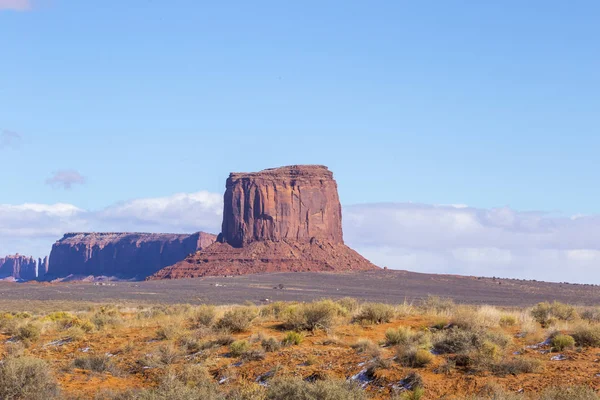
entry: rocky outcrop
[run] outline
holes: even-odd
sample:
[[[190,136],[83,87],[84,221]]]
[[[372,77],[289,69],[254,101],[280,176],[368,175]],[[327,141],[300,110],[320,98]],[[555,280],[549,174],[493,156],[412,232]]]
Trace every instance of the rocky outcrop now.
[[[47,256],[42,259],[43,258],[39,258],[38,261],[37,276],[38,280],[44,280],[46,275],[48,272],[49,263],[49,259],[48,256]]]
[[[318,239],[331,243],[343,243],[341,220],[341,207],[333,174],[325,166],[292,166],[270,169],[255,173],[232,173],[227,180],[224,198],[224,209],[222,229],[222,241],[236,247],[241,247],[251,242],[267,240],[274,241],[285,240],[306,243],[314,239]]]
[[[74,275],[114,276],[121,278],[144,278],[169,265],[179,262],[189,255],[210,245],[216,240],[216,236],[202,232],[192,234],[117,233],[68,233],[53,245],[48,264],[46,279],[50,279]]]
[[[37,276],[37,264],[34,258],[17,254],[13,256],[7,256],[4,258],[0,258],[0,279],[10,278],[11,277],[18,280],[35,280]]]
[[[216,243],[176,264],[159,271],[148,279],[170,279],[216,275],[235,275],[267,272],[300,271],[322,271],[335,272],[379,269],[373,264],[345,245],[343,241],[341,208],[337,191],[337,185],[331,172],[324,166],[292,166],[270,169],[255,173],[232,173],[226,183],[222,231]]]

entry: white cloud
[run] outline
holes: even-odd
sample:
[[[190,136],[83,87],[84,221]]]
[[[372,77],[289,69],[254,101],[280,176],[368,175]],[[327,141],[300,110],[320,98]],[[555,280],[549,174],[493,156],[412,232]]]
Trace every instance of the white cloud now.
[[[0,0],[0,10],[5,9],[7,10],[24,11],[30,10],[32,8],[31,3],[29,0]]]
[[[345,241],[379,266],[425,272],[511,277],[543,280],[600,283],[600,217],[591,215],[560,216],[538,212],[520,212],[507,208],[481,209],[451,205],[431,205],[408,203],[349,205],[343,209]],[[70,204],[38,204],[0,205],[0,255],[18,252],[38,257],[48,254],[52,243],[66,232],[82,231],[194,232],[199,230],[219,234],[222,217],[222,195],[203,191],[189,194],[181,193],[166,197],[141,199],[119,203],[98,211],[82,209]]]
[[[121,230],[135,230],[165,232],[179,232],[183,231],[192,232],[202,230],[198,227],[218,233],[220,229],[222,210],[222,195],[202,191],[189,194],[182,193],[167,197],[143,199],[139,199],[110,206],[96,215],[99,225],[119,226]]]
[[[86,231],[127,231],[189,233],[200,231],[215,233],[220,231],[222,208],[222,195],[206,192],[179,194],[167,197],[133,200],[114,205],[98,211],[84,210],[73,205],[60,203],[52,205],[42,204],[0,205],[0,255],[18,253],[39,257],[49,254],[52,243],[67,232]]]

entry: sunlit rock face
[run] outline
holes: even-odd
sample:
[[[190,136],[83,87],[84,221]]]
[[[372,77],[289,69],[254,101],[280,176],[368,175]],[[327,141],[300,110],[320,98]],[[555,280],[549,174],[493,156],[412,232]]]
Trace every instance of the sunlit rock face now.
[[[170,279],[222,275],[236,275],[269,272],[340,272],[379,269],[343,243],[341,207],[336,183],[331,172],[325,166],[309,165],[295,165],[248,173],[231,173],[226,183],[222,229],[216,243],[176,264],[159,271],[148,279]]]

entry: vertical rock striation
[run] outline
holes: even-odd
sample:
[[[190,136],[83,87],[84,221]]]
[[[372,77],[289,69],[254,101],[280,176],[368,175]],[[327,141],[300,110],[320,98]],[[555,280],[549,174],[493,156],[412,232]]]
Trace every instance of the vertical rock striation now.
[[[227,180],[224,198],[224,209],[222,229],[222,240],[235,247],[242,247],[251,242],[264,240],[277,241],[286,240],[306,243],[314,239],[324,240],[330,243],[343,243],[341,209],[336,183],[331,172],[325,166],[289,166],[291,167],[276,168],[254,173],[232,173]]]
[[[226,183],[222,231],[216,243],[176,264],[159,271],[148,279],[169,279],[215,275],[234,275],[265,272],[290,271],[326,271],[335,272],[379,269],[343,243],[341,207],[333,174],[325,166],[309,165],[296,165],[249,173],[231,173]]]
[[[46,257],[38,259],[37,276],[38,280],[44,280],[47,273],[48,273],[49,259],[47,255]]]
[[[37,270],[37,264],[34,258],[17,254],[13,256],[7,256],[3,258],[0,258],[0,279],[8,278],[11,277],[18,280],[35,280],[37,276],[36,272]]]

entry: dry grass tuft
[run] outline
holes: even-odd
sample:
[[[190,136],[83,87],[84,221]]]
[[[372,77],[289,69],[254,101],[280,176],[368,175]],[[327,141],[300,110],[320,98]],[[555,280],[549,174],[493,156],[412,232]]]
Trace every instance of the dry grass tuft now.
[[[395,312],[395,308],[387,304],[379,303],[365,303],[361,308],[358,313],[354,317],[353,321],[363,324],[378,324],[390,322],[394,318]]]
[[[234,333],[239,333],[247,331],[251,327],[253,322],[258,317],[258,313],[255,307],[239,307],[229,311],[227,311],[221,319],[217,322],[216,327],[218,329],[228,331]]]

